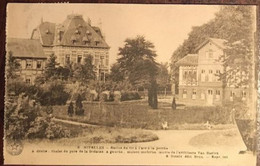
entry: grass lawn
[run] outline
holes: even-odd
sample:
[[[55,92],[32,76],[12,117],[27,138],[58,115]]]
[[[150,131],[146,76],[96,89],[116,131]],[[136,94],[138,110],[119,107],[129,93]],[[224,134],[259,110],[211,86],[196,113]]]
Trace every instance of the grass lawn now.
[[[148,106],[147,101],[134,101],[132,102],[110,103],[101,104],[99,103],[84,103],[83,107],[85,111],[84,116],[75,116],[70,117],[67,113],[68,106],[53,106],[53,113],[54,117],[61,119],[68,120],[85,123],[94,124],[113,127],[134,128],[152,129],[153,130],[161,129],[162,122],[167,121],[168,123],[169,129],[206,129],[203,124],[208,121],[212,124],[218,129],[225,127],[225,125],[229,123],[229,117],[228,112],[226,112],[221,109],[214,107],[187,107],[184,109],[171,110],[171,104],[162,102],[159,102],[159,109],[152,109]]]

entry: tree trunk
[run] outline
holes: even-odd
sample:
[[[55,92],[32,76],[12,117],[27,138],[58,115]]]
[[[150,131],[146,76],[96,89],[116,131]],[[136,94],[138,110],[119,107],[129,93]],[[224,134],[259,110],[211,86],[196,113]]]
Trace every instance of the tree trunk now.
[[[151,84],[148,90],[148,101],[149,107],[150,105],[153,109],[157,109],[158,107],[157,92],[157,84],[155,79],[152,79]]]

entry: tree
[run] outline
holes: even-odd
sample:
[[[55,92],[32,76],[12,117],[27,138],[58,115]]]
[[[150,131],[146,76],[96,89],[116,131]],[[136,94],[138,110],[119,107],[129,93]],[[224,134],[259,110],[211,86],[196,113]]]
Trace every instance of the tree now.
[[[142,36],[137,36],[136,38],[132,39],[129,38],[125,40],[125,45],[121,48],[120,46],[119,51],[119,57],[117,61],[118,62],[120,71],[124,74],[124,78],[130,82],[133,86],[137,88],[141,86],[146,86],[148,89],[150,95],[148,95],[148,101],[149,105],[153,108],[157,108],[157,88],[156,77],[158,68],[157,64],[158,65],[155,61],[156,53],[154,49],[154,44],[149,41],[148,41]]]
[[[82,102],[82,98],[80,94],[77,96],[76,102],[75,106],[76,104],[75,113],[77,115],[84,115],[84,111]]]
[[[75,64],[74,69],[75,67],[74,72],[74,78],[80,82],[83,83],[89,83],[90,80],[94,80],[96,77],[95,71],[95,67],[92,62],[93,61],[93,57],[92,56],[88,56],[84,59],[84,63],[82,64]]]
[[[14,56],[13,58],[13,54],[10,50],[8,53],[7,65],[5,66],[7,66],[6,71],[6,75],[7,79],[14,79],[18,77],[18,75],[16,73],[17,69],[21,66],[20,65],[16,60]]]
[[[124,74],[121,70],[120,65],[119,63],[114,63],[111,67],[110,71],[111,70],[110,74],[108,78],[110,79],[108,80],[111,80],[115,82],[119,82],[124,80]]]
[[[57,70],[56,66],[60,64],[56,62],[56,58],[58,58],[53,54],[51,54],[46,64],[46,66],[44,76],[46,80],[48,80],[52,78],[57,76]]]
[[[167,62],[165,63],[161,63],[159,66],[158,74],[157,78],[158,86],[159,88],[163,88],[164,90],[165,96],[166,94],[167,88],[170,82],[170,76],[168,72],[168,64]]]
[[[73,102],[70,102],[70,103],[68,107],[68,114],[69,116],[73,116],[74,113],[74,109]]]

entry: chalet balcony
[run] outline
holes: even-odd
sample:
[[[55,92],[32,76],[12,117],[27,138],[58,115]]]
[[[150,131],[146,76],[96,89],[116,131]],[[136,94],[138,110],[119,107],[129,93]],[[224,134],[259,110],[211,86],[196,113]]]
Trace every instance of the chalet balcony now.
[[[198,85],[198,81],[183,81],[179,83],[181,84],[179,85],[192,86],[197,86]]]

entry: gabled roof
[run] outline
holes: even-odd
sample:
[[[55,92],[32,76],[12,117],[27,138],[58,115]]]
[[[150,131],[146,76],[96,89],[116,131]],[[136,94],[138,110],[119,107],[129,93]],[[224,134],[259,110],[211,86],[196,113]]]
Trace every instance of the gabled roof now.
[[[210,42],[214,44],[221,49],[225,49],[225,42],[227,42],[227,41],[223,39],[213,38],[209,38],[206,40],[200,45],[195,49],[196,52],[208,43]]]
[[[10,38],[9,38],[7,40],[7,52],[11,51],[13,56],[15,57],[40,58],[46,58],[48,57],[44,54],[42,46],[39,40],[31,39]]]
[[[69,46],[76,47],[74,46],[90,47],[105,48],[109,48],[108,44],[105,41],[102,34],[100,29],[97,27],[92,26],[84,21],[83,17],[81,15],[77,15],[71,14],[73,15],[68,15],[66,19],[62,24],[56,25],[54,23],[44,22],[39,25],[40,35],[40,39],[42,40],[42,44],[45,46],[61,45],[65,46]]]
[[[194,66],[198,65],[198,54],[189,54],[187,55],[178,61],[177,60],[176,65],[181,66]]]

